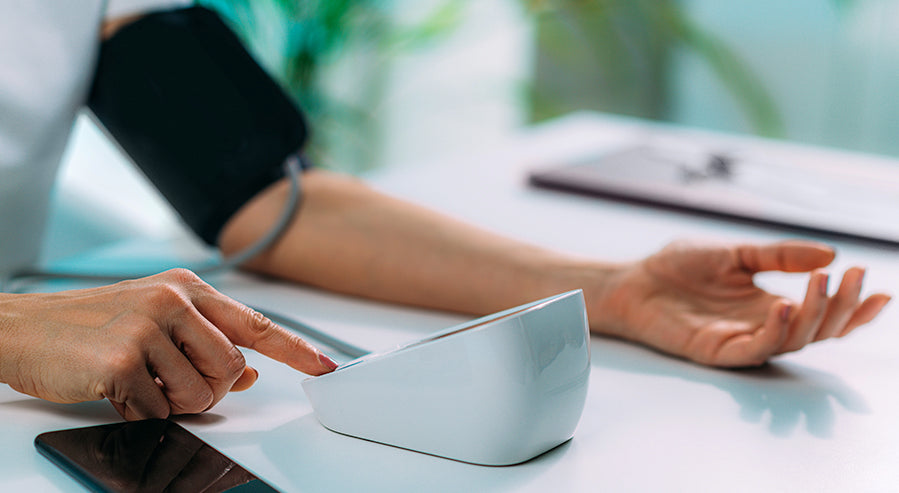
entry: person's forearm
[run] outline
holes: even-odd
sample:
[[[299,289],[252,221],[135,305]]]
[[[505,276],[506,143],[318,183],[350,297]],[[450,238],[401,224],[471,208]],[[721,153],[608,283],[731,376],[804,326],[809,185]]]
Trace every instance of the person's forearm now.
[[[612,267],[563,255],[496,235],[424,208],[384,195],[349,177],[316,170],[304,174],[302,207],[279,243],[247,265],[253,270],[344,293],[388,301],[477,314],[488,313],[575,288],[598,290]],[[283,181],[262,193],[235,215],[223,231],[220,244],[225,254],[241,249],[263,234],[283,207],[289,189]]]
[[[891,298],[883,292],[859,298],[864,269],[850,268],[832,297],[826,289],[828,274],[823,270],[833,259],[833,249],[811,242],[783,242],[766,245],[718,245],[677,242],[644,259],[624,264],[610,264],[574,258],[498,236],[431,211],[385,196],[350,178],[315,170],[304,175],[304,202],[284,237],[247,267],[266,273],[345,293],[396,302],[483,315],[576,288],[583,288],[591,331],[634,341],[703,364],[731,367],[758,365],[778,354],[798,350],[810,342],[843,336],[874,319]],[[258,195],[229,221],[223,232],[221,246],[226,254],[244,248],[270,229],[286,200],[288,185],[281,182]],[[752,282],[755,272],[774,271],[810,273],[809,290],[801,303],[760,289]]]

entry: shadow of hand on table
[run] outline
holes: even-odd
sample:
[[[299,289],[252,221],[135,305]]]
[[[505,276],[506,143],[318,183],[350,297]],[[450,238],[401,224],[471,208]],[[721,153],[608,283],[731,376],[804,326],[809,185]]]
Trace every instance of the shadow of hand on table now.
[[[838,406],[853,413],[862,414],[871,412],[864,398],[834,374],[785,361],[775,361],[756,368],[730,370],[711,368],[659,354],[623,341],[601,339],[593,347],[593,366],[631,373],[664,376],[712,386],[728,393],[740,406],[740,418],[748,422],[763,423],[766,415],[770,415],[769,431],[776,436],[787,436],[794,432],[803,420],[808,434],[825,439],[832,435],[836,420]]]
[[[812,435],[823,438],[831,436],[836,422],[835,406],[839,405],[851,412],[862,414],[870,411],[864,399],[835,375],[788,362],[774,362],[759,368],[732,371],[724,379],[710,382],[717,387],[728,392],[740,406],[741,419],[752,422],[762,422],[766,411],[771,415],[769,430],[777,436],[788,436],[798,425],[804,415],[806,430]]]

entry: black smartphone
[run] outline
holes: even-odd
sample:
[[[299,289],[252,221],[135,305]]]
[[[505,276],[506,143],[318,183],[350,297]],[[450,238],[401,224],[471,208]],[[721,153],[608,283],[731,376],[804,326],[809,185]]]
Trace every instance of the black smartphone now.
[[[176,423],[165,419],[152,419],[46,432],[35,437],[35,446],[40,453],[59,466],[91,490],[101,492],[200,492],[274,492],[278,491]]]

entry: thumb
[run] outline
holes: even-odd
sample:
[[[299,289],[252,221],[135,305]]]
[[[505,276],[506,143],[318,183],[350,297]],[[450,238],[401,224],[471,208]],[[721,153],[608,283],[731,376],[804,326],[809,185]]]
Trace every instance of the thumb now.
[[[806,241],[785,241],[771,244],[763,245],[744,244],[734,247],[734,252],[738,265],[745,271],[752,273],[764,271],[805,272],[823,267],[831,263],[835,257],[835,251],[830,247],[824,244]]]
[[[232,385],[230,392],[237,392],[249,389],[255,382],[258,378],[258,372],[254,367],[246,366],[242,374]]]

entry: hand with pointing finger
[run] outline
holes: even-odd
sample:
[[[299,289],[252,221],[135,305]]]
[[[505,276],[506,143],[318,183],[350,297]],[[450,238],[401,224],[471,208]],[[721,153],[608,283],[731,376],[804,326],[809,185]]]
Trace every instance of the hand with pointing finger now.
[[[2,294],[0,299],[0,380],[20,392],[55,402],[70,403],[107,398],[125,419],[131,420],[205,411],[221,400],[229,391],[249,388],[257,378],[256,370],[248,366],[236,345],[252,349],[310,375],[319,375],[333,370],[337,365],[326,356],[294,334],[283,329],[251,309],[219,293],[188,270],[176,269],[153,276],[103,287],[49,294]]]

